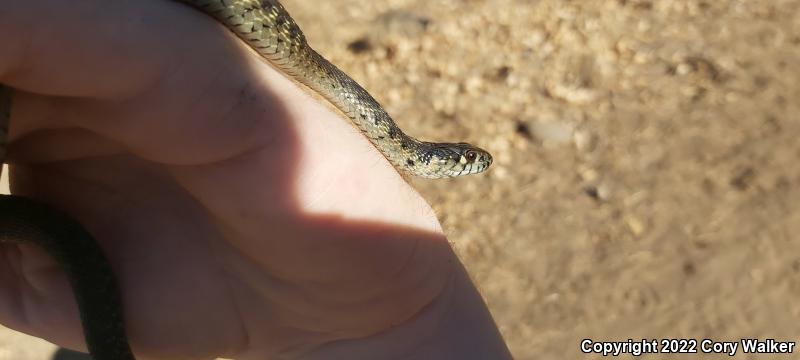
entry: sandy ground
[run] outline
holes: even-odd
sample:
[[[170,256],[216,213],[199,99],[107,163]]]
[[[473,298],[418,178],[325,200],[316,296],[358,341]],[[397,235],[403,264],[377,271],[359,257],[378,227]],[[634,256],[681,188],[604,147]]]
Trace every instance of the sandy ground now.
[[[493,169],[486,175],[447,181],[413,181],[435,208],[451,240],[484,295],[516,359],[580,359],[579,343],[584,337],[599,341],[674,338],[733,340],[752,338],[800,341],[800,143],[800,0],[657,0],[566,1],[562,0],[355,0],[319,1],[287,0],[283,2],[304,29],[312,45],[369,89],[409,133],[431,140],[470,140],[495,154]],[[0,359],[46,359],[49,349],[29,357],[26,343],[3,336],[0,340]],[[740,354],[739,358],[800,359],[800,349],[791,355],[751,356]],[[646,358],[695,358],[691,356],[658,354]]]

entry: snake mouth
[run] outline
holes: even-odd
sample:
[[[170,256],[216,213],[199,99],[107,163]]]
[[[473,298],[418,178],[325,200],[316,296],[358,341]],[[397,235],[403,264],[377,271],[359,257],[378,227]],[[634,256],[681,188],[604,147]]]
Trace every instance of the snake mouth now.
[[[476,174],[483,172],[488,169],[492,162],[491,157],[484,162],[476,162],[465,164],[462,166],[458,166],[458,163],[451,167],[447,173],[448,177],[455,177],[467,175]]]

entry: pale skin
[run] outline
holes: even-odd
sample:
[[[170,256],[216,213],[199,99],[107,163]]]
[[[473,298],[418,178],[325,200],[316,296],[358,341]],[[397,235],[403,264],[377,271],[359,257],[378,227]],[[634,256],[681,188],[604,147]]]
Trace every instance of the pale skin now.
[[[0,1],[0,82],[16,88],[9,148],[13,192],[38,197],[66,211],[87,227],[102,245],[121,283],[129,335],[136,355],[143,359],[214,358],[260,359],[267,358],[333,359],[372,358],[502,359],[511,357],[484,303],[447,242],[430,207],[350,124],[270,67],[213,20],[172,1]],[[3,245],[0,260],[0,323],[70,348],[85,349],[70,287],[55,263],[36,247]]]

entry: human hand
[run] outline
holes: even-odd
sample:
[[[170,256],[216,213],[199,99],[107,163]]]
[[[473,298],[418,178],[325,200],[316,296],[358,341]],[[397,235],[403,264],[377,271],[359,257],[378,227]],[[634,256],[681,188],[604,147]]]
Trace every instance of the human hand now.
[[[407,357],[499,358],[508,355],[489,315],[443,235],[430,208],[355,129],[271,68],[218,23],[180,4],[168,2],[33,1],[1,3],[0,29],[0,82],[15,88],[9,151],[14,192],[37,197],[71,214],[92,232],[105,250],[122,287],[127,328],[135,353],[142,358],[263,358],[271,356],[314,358],[387,358],[395,354]],[[85,349],[71,289],[57,265],[38,248],[4,248],[6,261],[0,261],[0,322],[71,348]]]

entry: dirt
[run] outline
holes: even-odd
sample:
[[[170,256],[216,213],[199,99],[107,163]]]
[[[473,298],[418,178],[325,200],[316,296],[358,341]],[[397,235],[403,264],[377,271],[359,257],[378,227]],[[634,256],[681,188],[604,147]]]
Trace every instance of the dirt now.
[[[581,359],[580,340],[612,341],[673,338],[737,341],[742,338],[800,341],[800,140],[800,0],[711,1],[691,0],[650,1],[620,0],[590,1],[538,0],[343,0],[327,2],[284,0],[285,5],[304,29],[312,45],[365,86],[409,133],[428,140],[468,140],[494,153],[493,169],[485,175],[445,181],[413,181],[434,206],[452,242],[482,292],[516,359]],[[800,358],[800,349],[792,355],[739,357],[743,358]],[[694,356],[658,354],[647,358],[690,358]]]
[[[285,1],[315,46],[369,89],[409,133],[432,140],[470,140],[495,154],[493,169],[486,175],[448,181],[414,181],[436,209],[453,244],[483,293],[513,353],[519,359],[583,358],[579,342],[586,337],[599,341],[674,338],[737,341],[742,338],[800,340],[800,177],[800,1],[566,1],[558,0],[428,1],[347,1],[329,2]]]

